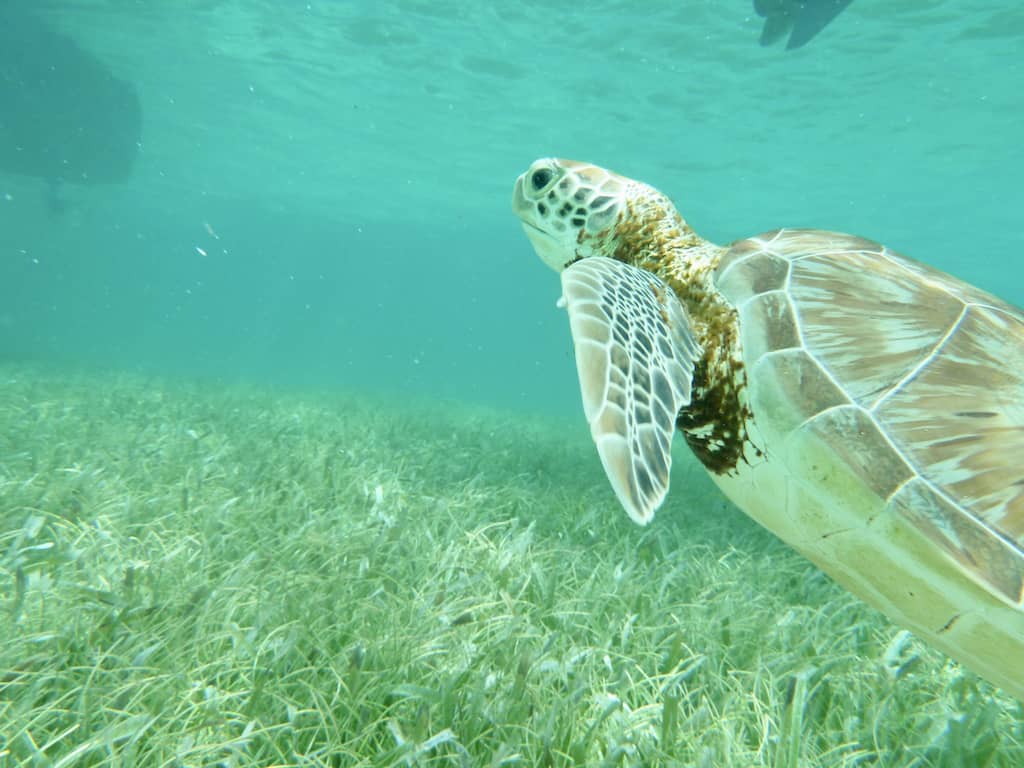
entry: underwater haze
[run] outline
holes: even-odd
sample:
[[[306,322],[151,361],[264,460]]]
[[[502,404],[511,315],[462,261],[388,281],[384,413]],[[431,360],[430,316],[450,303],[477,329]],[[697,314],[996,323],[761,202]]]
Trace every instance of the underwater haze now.
[[[730,505],[678,440],[670,496],[651,526],[632,525],[609,486],[586,425],[558,276],[539,260],[510,207],[513,181],[541,156],[583,159],[661,188],[699,235],[721,244],[783,226],[859,234],[1023,304],[1024,6],[999,0],[836,0],[825,26],[784,39],[803,0],[508,0],[0,0],[0,766],[566,767],[807,768],[1017,768],[1024,764],[1024,705],[885,619]]]
[[[559,281],[537,260],[508,207],[512,182],[537,156],[554,155],[592,161],[662,188],[703,236],[722,243],[781,226],[805,226],[857,233],[963,277],[1017,304],[1024,300],[1017,255],[1024,246],[1020,208],[1024,12],[993,0],[858,0],[808,45],[795,51],[757,45],[762,21],[745,0],[648,3],[448,2],[101,2],[97,0],[6,0],[9,7],[67,37],[137,91],[143,118],[133,172],[123,183],[83,185],[73,176],[58,182],[0,168],[0,357],[7,358],[441,397],[559,413],[578,404],[567,324],[555,307]],[[69,118],[65,99],[39,102],[39,125],[62,126]],[[89,119],[111,132],[123,118],[100,104]]]

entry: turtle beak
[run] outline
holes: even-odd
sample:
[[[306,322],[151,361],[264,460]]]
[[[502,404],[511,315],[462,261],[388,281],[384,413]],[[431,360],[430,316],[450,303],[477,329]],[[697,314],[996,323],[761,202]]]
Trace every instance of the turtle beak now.
[[[534,248],[538,256],[549,266],[559,272],[565,261],[564,250],[556,238],[552,235],[534,224],[536,213],[535,205],[524,193],[524,188],[526,173],[518,177],[514,185],[511,204],[512,210],[520,220],[524,231]]]
[[[520,218],[525,220],[525,216],[532,210],[530,202],[526,198],[524,191],[524,185],[525,173],[519,176],[514,184],[511,204],[513,212]]]
[[[555,237],[524,220],[522,223],[524,231],[533,246],[535,251],[544,263],[553,269],[560,272],[566,261],[565,250]]]

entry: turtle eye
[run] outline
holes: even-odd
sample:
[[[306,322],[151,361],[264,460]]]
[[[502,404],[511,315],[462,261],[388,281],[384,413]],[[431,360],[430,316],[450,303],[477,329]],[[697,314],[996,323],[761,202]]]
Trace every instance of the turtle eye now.
[[[531,176],[530,181],[533,187],[536,191],[540,191],[550,183],[553,177],[553,174],[551,170],[546,168],[536,170]]]

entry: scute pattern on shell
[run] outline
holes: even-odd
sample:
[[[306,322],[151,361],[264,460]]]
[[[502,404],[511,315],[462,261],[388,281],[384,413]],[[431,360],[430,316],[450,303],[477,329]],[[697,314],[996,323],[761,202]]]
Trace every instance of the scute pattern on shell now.
[[[878,495],[886,512],[902,515],[967,572],[1012,605],[1024,602],[1024,463],[1016,458],[1024,456],[1024,317],[1019,310],[978,289],[873,243],[853,236],[810,230],[780,230],[735,243],[716,267],[716,287],[737,307],[744,330],[744,358],[749,370],[757,366],[772,383],[785,382],[788,391],[773,391],[765,401],[770,417],[762,421],[781,433],[769,436],[770,445],[782,445],[791,430],[814,428]]]

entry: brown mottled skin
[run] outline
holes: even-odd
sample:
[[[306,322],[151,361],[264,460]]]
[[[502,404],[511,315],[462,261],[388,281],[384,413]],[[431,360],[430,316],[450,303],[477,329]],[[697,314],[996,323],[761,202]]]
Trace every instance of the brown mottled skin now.
[[[760,457],[763,449],[752,444],[745,425],[751,413],[742,396],[747,377],[739,353],[736,311],[725,303],[711,285],[712,277],[724,250],[699,238],[677,212],[670,220],[665,215],[666,210],[675,211],[669,200],[662,198],[642,205],[630,199],[612,227],[594,234],[581,230],[577,239],[581,246],[612,242],[611,257],[656,274],[671,287],[686,309],[693,325],[694,333],[704,352],[694,371],[692,403],[678,414],[677,425],[693,452],[708,470],[718,475],[730,474],[747,453]]]

